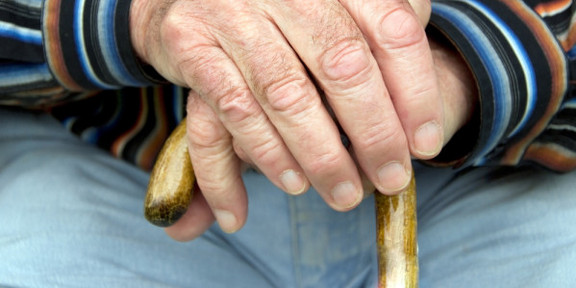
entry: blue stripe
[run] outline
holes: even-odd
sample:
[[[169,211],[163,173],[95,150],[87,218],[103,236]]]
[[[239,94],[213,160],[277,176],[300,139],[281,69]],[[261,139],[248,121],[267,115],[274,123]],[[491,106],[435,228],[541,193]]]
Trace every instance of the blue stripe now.
[[[489,16],[490,20],[496,24],[512,47],[518,59],[523,67],[523,70],[527,86],[527,105],[525,108],[525,112],[521,120],[514,129],[508,136],[510,138],[517,134],[525,126],[532,115],[536,105],[537,97],[537,82],[534,69],[527,52],[524,46],[510,27],[497,15],[490,9],[483,4],[477,1],[469,1],[468,4],[475,6],[485,14]]]
[[[101,1],[98,13],[99,33],[99,40],[102,45],[101,47],[107,66],[110,70],[111,73],[114,78],[124,85],[129,86],[141,86],[144,84],[137,80],[126,68],[123,64],[124,63],[117,48],[117,39],[113,36],[116,34],[114,24],[115,26],[113,14],[115,15],[116,1],[105,0]]]
[[[41,8],[43,1],[44,0],[13,0],[13,1],[22,5],[27,6],[34,8]]]
[[[493,87],[493,92],[494,118],[493,125],[485,145],[480,149],[479,158],[474,164],[479,165],[484,163],[484,158],[490,151],[494,149],[502,137],[508,125],[510,114],[510,84],[505,69],[498,59],[491,56],[497,54],[486,37],[484,32],[465,14],[458,10],[449,6],[442,4],[434,4],[433,9],[434,13],[450,21],[463,35],[475,50],[481,61],[488,71],[489,77]],[[489,101],[492,99],[485,99],[482,101]]]
[[[568,51],[567,55],[568,55],[570,59],[575,59],[576,57],[576,46],[574,46]]]
[[[99,127],[90,127],[83,131],[82,132],[80,136],[83,141],[93,144],[97,144],[101,134],[98,128]]]
[[[37,45],[42,45],[42,36],[41,31],[22,27],[9,23],[0,21],[0,37],[10,38],[26,43]]]
[[[84,34],[83,15],[84,7],[83,7],[85,0],[76,0],[74,8],[75,39],[74,39],[80,59],[79,60],[85,75],[93,84],[101,88],[106,89],[110,89],[119,88],[114,86],[106,84],[99,79],[92,69],[90,61],[83,41],[85,36]],[[93,47],[94,49],[98,49],[97,47]]]
[[[174,95],[173,105],[174,117],[175,123],[179,123],[184,118],[183,111],[185,111],[185,107],[182,106],[184,106],[186,102],[185,97],[188,95],[184,95],[184,89],[178,86],[174,85],[172,87],[173,90],[172,95]]]
[[[576,98],[573,98],[566,101],[562,104],[562,109],[576,109]]]
[[[0,65],[0,87],[7,87],[19,85],[23,85],[29,83],[46,82],[54,80],[47,64],[46,63],[38,64],[18,63],[16,64],[6,64]]]

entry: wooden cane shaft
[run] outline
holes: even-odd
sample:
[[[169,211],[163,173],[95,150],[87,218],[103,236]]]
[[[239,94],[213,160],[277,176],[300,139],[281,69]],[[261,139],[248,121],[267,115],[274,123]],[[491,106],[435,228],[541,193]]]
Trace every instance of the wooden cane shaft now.
[[[378,279],[380,288],[403,287],[412,288],[418,286],[417,230],[416,207],[416,189],[414,175],[407,190],[407,191],[395,196],[387,196],[380,193],[375,193],[377,230],[377,246],[379,273]]]

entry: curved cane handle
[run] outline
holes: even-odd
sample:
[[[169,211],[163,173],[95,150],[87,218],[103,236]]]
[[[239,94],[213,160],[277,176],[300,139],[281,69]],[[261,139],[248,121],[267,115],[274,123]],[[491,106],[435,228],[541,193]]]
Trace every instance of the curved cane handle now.
[[[153,224],[162,227],[167,227],[175,223],[187,210],[192,198],[192,194],[195,182],[195,177],[187,146],[186,129],[186,121],[182,121],[172,133],[166,141],[157,158],[151,174],[144,206],[144,213],[147,220]]]

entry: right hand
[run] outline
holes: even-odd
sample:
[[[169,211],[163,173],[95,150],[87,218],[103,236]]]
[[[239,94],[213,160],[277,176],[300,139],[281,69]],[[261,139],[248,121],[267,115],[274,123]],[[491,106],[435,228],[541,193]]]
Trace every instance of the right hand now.
[[[225,231],[234,232],[242,226],[246,217],[247,201],[236,151],[255,164],[274,184],[293,195],[306,191],[311,183],[330,206],[340,211],[350,210],[361,201],[363,194],[360,173],[364,173],[380,192],[390,194],[398,193],[407,187],[411,172],[410,155],[425,159],[435,156],[442,146],[443,111],[430,54],[423,28],[429,14],[419,18],[405,1],[332,0],[314,1],[211,0],[207,1],[179,0],[166,1],[134,0],[132,4],[131,21],[132,41],[139,56],[174,84],[193,88],[188,105],[189,149],[202,195],[196,199],[196,214],[214,215]],[[353,158],[340,141],[338,128],[320,99],[315,84],[323,89],[336,117],[351,141]],[[202,224],[189,231],[185,238],[189,239],[205,230],[213,216],[203,216]],[[420,138],[414,135],[422,130],[426,133]]]

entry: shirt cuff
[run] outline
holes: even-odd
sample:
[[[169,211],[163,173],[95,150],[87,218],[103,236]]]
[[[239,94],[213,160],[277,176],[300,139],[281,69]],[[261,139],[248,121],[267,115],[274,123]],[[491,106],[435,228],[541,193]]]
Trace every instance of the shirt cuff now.
[[[135,54],[130,42],[129,17],[131,0],[102,0],[98,1],[82,0],[65,1],[61,0],[45,0],[43,14],[43,30],[46,59],[54,76],[60,84],[70,91],[78,91],[108,89],[115,89],[128,86],[146,86],[161,82],[162,78],[152,67],[141,64]]]
[[[480,99],[476,128],[471,128],[476,134],[467,137],[474,137],[469,153],[459,154],[460,159],[451,159],[450,150],[446,148],[439,159],[466,166],[495,165],[515,165],[519,163],[531,142],[540,135],[557,111],[567,90],[567,65],[564,53],[553,34],[538,15],[521,1],[444,1],[433,2],[430,24],[446,36],[463,56],[467,62],[475,78]]]

